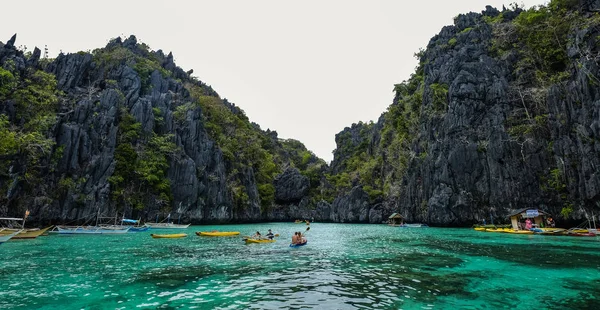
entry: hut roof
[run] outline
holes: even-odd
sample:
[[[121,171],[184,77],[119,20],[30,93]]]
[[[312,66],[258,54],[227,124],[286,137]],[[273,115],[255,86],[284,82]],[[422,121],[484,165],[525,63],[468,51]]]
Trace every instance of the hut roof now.
[[[402,218],[402,216],[398,213],[394,213],[388,218],[390,219],[395,218],[393,219],[398,218]]]
[[[521,213],[525,213],[529,210],[533,210],[537,211],[539,215],[549,216],[550,214],[542,210],[534,208],[524,208],[510,214],[509,217],[515,216],[521,214]]]

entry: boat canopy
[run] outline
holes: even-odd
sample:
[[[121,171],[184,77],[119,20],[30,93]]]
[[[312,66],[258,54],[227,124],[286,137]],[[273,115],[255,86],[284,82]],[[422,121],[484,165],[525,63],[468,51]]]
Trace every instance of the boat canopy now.
[[[401,219],[402,217],[403,216],[398,213],[394,213],[388,218],[391,219]]]
[[[126,219],[121,220],[126,223],[138,223],[139,221],[140,220]]]
[[[539,209],[534,209],[527,208],[516,211],[508,217],[515,217],[520,215],[523,218],[535,218],[539,216],[550,216],[550,214],[544,211]]]

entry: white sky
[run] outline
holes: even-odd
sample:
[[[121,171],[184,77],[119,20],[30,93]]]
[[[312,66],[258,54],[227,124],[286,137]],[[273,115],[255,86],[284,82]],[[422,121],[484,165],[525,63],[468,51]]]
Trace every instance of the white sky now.
[[[0,41],[5,42],[17,32],[17,46],[26,45],[29,50],[47,45],[52,58],[59,52],[76,52],[105,46],[110,38],[133,35],[153,49],[173,52],[177,65],[185,70],[194,69],[194,75],[213,87],[219,94],[244,109],[251,121],[278,132],[280,138],[293,138],[301,141],[320,157],[330,162],[335,144],[334,135],[354,122],[376,120],[391,103],[393,85],[408,78],[417,64],[413,54],[426,46],[430,38],[439,32],[444,25],[452,24],[453,16],[471,11],[480,12],[489,4],[498,8],[516,1],[488,0],[428,0],[412,1],[390,0],[311,0],[297,1],[275,0],[138,1],[116,0],[91,1],[75,0],[31,0],[27,1],[3,1],[0,22]],[[547,1],[519,1],[528,7]]]

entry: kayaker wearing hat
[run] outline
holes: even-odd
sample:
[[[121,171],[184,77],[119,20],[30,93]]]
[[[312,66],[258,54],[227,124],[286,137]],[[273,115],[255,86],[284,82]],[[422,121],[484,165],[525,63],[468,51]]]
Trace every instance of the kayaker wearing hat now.
[[[267,238],[271,240],[274,238],[274,234],[272,233],[271,229],[269,229],[267,234],[266,235]]]

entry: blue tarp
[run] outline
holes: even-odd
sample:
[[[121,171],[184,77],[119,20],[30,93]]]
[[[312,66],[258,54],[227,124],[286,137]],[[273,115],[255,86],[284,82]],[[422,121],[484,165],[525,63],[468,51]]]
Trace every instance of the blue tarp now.
[[[127,219],[123,219],[123,222],[128,223],[137,223],[138,221],[139,220]]]

